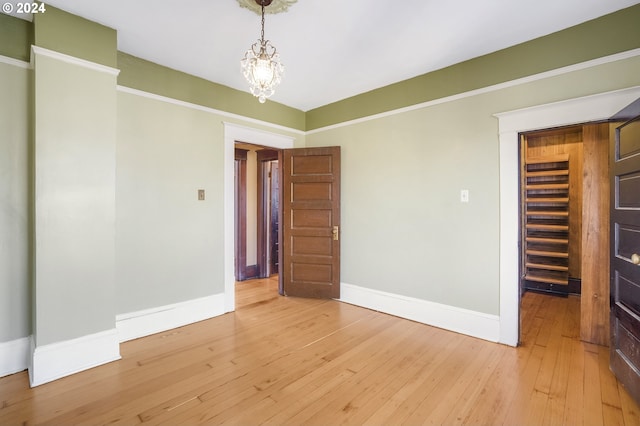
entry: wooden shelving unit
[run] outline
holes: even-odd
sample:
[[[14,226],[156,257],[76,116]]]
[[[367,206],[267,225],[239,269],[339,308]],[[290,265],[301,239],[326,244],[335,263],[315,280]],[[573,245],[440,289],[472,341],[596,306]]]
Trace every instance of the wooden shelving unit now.
[[[542,283],[564,285],[568,284],[569,272],[569,155],[564,154],[539,157],[527,158],[524,167],[524,236],[525,254],[524,265],[525,271],[524,276],[526,280]]]

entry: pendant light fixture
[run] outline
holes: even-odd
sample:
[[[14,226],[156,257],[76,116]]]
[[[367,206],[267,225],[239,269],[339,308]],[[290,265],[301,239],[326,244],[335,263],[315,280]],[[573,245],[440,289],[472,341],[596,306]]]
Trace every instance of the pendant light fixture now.
[[[264,103],[267,99],[275,93],[275,88],[280,84],[282,75],[284,72],[284,67],[280,61],[280,57],[276,49],[269,40],[264,40],[265,7],[270,5],[273,0],[254,0],[261,8],[261,37],[245,54],[241,62],[243,74],[249,83],[251,93],[258,98],[260,103]]]

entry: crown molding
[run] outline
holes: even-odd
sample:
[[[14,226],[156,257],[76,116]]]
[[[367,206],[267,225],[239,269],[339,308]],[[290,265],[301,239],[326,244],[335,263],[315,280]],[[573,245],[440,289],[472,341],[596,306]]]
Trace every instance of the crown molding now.
[[[112,75],[117,77],[121,70],[115,68],[82,59],[62,53],[41,47],[32,44],[31,64],[33,68],[33,65],[36,55],[44,56],[59,60],[60,61],[79,66],[85,68],[104,73]]]

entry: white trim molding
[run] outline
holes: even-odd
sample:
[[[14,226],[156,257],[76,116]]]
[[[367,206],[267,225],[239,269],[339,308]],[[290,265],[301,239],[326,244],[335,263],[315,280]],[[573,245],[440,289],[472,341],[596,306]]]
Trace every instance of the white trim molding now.
[[[339,301],[378,311],[447,330],[498,343],[499,337],[499,316],[492,315],[406,296],[379,291],[345,283],[341,283],[341,297]]]
[[[118,335],[116,328],[109,330],[65,341],[39,346],[35,346],[33,338],[31,338],[32,358],[30,362],[29,371],[30,382],[32,387],[44,384],[60,378],[120,359]]]
[[[235,216],[234,212],[235,200],[235,183],[234,172],[235,158],[234,153],[236,142],[245,142],[280,149],[294,148],[295,138],[252,128],[232,123],[223,122],[224,129],[224,255],[225,308],[225,312],[235,311]]]
[[[224,294],[217,294],[209,296],[178,303],[157,307],[116,316],[116,328],[118,332],[119,341],[123,342],[161,332],[194,323],[221,315],[225,313]]]
[[[519,165],[518,144],[520,132],[557,127],[596,121],[606,120],[640,97],[640,86],[512,111],[495,114],[499,121],[500,191],[500,343],[516,346],[519,341],[519,307],[520,303],[519,280]]]
[[[30,336],[14,340],[0,343],[0,377],[2,377],[22,371],[28,368],[29,362]]]
[[[37,54],[38,55],[49,57],[60,61],[96,71],[116,76],[120,73],[119,69],[82,59],[38,46],[32,45],[31,65],[34,67],[34,62]]]
[[[0,63],[3,63],[9,65],[15,66],[21,68],[28,69],[32,69],[32,65],[28,62],[16,59],[2,55],[0,55]]]
[[[304,135],[304,131],[280,125],[274,124],[269,122],[248,117],[216,109],[209,107],[164,96],[132,88],[126,86],[118,85],[117,87],[117,91],[154,100],[201,111],[226,117],[232,119],[237,119],[249,123],[271,128],[276,130],[290,132],[295,134]]]

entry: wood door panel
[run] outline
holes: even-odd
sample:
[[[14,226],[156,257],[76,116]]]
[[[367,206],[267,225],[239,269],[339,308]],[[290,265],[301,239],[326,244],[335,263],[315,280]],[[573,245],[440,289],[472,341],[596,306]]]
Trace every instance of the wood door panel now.
[[[615,237],[618,242],[616,249],[615,255],[624,259],[630,261],[633,254],[637,252],[636,242],[640,239],[640,227],[636,226],[633,226],[617,224],[615,228]]]
[[[311,175],[330,175],[334,172],[332,156],[328,155],[318,155],[311,157],[298,156],[293,158],[291,171],[293,176],[297,176],[302,175],[306,176]]]
[[[640,208],[640,173],[636,172],[637,173],[630,173],[619,176],[617,183],[618,188],[617,192],[619,196],[617,201],[618,201],[618,208],[633,208],[637,209]]]
[[[283,293],[290,296],[325,298],[338,298],[340,289],[340,243],[339,238],[340,150],[338,146],[327,148],[310,148],[286,150],[283,152],[282,175],[283,234],[282,239],[283,263],[281,276]]]
[[[330,203],[332,192],[332,184],[329,182],[302,182],[298,183],[293,183],[291,190],[291,202],[307,201],[311,200],[315,202],[326,201]]]
[[[292,280],[295,282],[306,282],[312,284],[317,284],[326,285],[326,283],[331,282],[333,275],[331,264],[321,264],[315,263],[311,264],[300,262],[296,262],[291,265]]]
[[[618,155],[620,159],[624,159],[640,153],[640,121],[636,121],[631,123],[620,130],[620,142],[618,148]]]
[[[619,350],[622,355],[635,365],[640,365],[640,342],[634,335],[631,331],[627,330],[623,323],[620,321],[620,329],[621,331],[619,339]]]
[[[332,211],[327,209],[323,210],[315,209],[317,210],[297,210],[292,212],[291,217],[291,226],[294,228],[330,228],[332,223]]]
[[[332,237],[312,236],[293,236],[291,244],[292,244],[293,251],[299,254],[303,255],[332,256]]]
[[[640,317],[640,282],[634,282],[634,278],[625,276],[624,271],[618,271],[614,278],[614,285],[616,288],[617,297],[615,301],[616,305],[629,309],[636,317]],[[628,325],[627,324],[627,328],[634,328]],[[634,271],[627,271],[633,274]],[[640,329],[640,324],[636,328]]]

